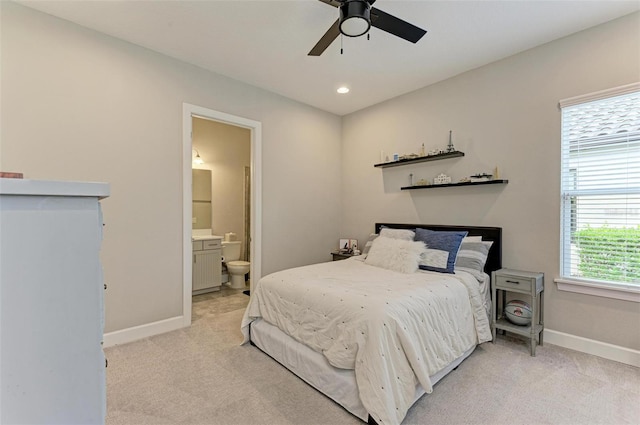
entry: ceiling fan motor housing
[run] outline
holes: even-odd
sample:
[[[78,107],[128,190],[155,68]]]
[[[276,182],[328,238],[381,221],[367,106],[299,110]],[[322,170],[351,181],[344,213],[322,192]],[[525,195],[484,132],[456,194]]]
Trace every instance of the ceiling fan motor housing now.
[[[426,30],[420,28],[401,19],[387,13],[372,6],[376,0],[318,0],[323,3],[339,9],[340,15],[307,55],[312,56],[320,56],[338,36],[342,34],[351,37],[358,37],[368,33],[372,26],[393,35],[413,43],[417,42],[426,34]]]
[[[346,0],[340,7],[340,32],[345,35],[351,37],[357,37],[366,34],[369,30],[371,25],[370,16],[370,4],[364,0]]]

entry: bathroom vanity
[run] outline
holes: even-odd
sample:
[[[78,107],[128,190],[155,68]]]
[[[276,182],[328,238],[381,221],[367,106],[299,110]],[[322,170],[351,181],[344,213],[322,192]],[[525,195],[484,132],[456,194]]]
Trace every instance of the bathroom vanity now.
[[[192,236],[192,291],[193,295],[198,295],[204,293],[221,290],[222,281],[222,237],[210,235],[204,236]]]

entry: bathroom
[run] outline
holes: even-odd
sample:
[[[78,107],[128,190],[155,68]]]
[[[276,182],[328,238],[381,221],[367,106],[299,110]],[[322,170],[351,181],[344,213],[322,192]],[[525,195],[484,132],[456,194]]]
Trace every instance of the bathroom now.
[[[251,134],[249,129],[193,116],[192,121],[192,156],[193,188],[192,193],[193,295],[194,316],[196,316],[196,305],[206,300],[232,301],[228,296],[244,292],[248,293],[249,286],[250,248],[250,227],[251,138]],[[239,301],[245,304],[249,297],[243,296]]]

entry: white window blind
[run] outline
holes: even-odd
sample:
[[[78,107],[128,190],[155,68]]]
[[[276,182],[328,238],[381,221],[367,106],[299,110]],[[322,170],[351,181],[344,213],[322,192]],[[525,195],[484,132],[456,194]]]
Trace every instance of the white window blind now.
[[[580,279],[601,283],[634,287],[640,288],[640,85],[634,85],[631,90],[618,90],[587,97],[583,102],[575,98],[561,104],[562,112],[561,188],[562,198],[561,273],[563,278]]]

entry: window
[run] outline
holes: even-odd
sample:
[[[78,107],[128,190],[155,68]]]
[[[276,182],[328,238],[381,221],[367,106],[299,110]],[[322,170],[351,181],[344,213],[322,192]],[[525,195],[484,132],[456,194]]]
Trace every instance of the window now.
[[[583,285],[635,292],[640,292],[640,84],[634,84],[616,89],[577,98],[568,99],[560,103],[562,113],[561,190],[561,280],[581,281]]]

